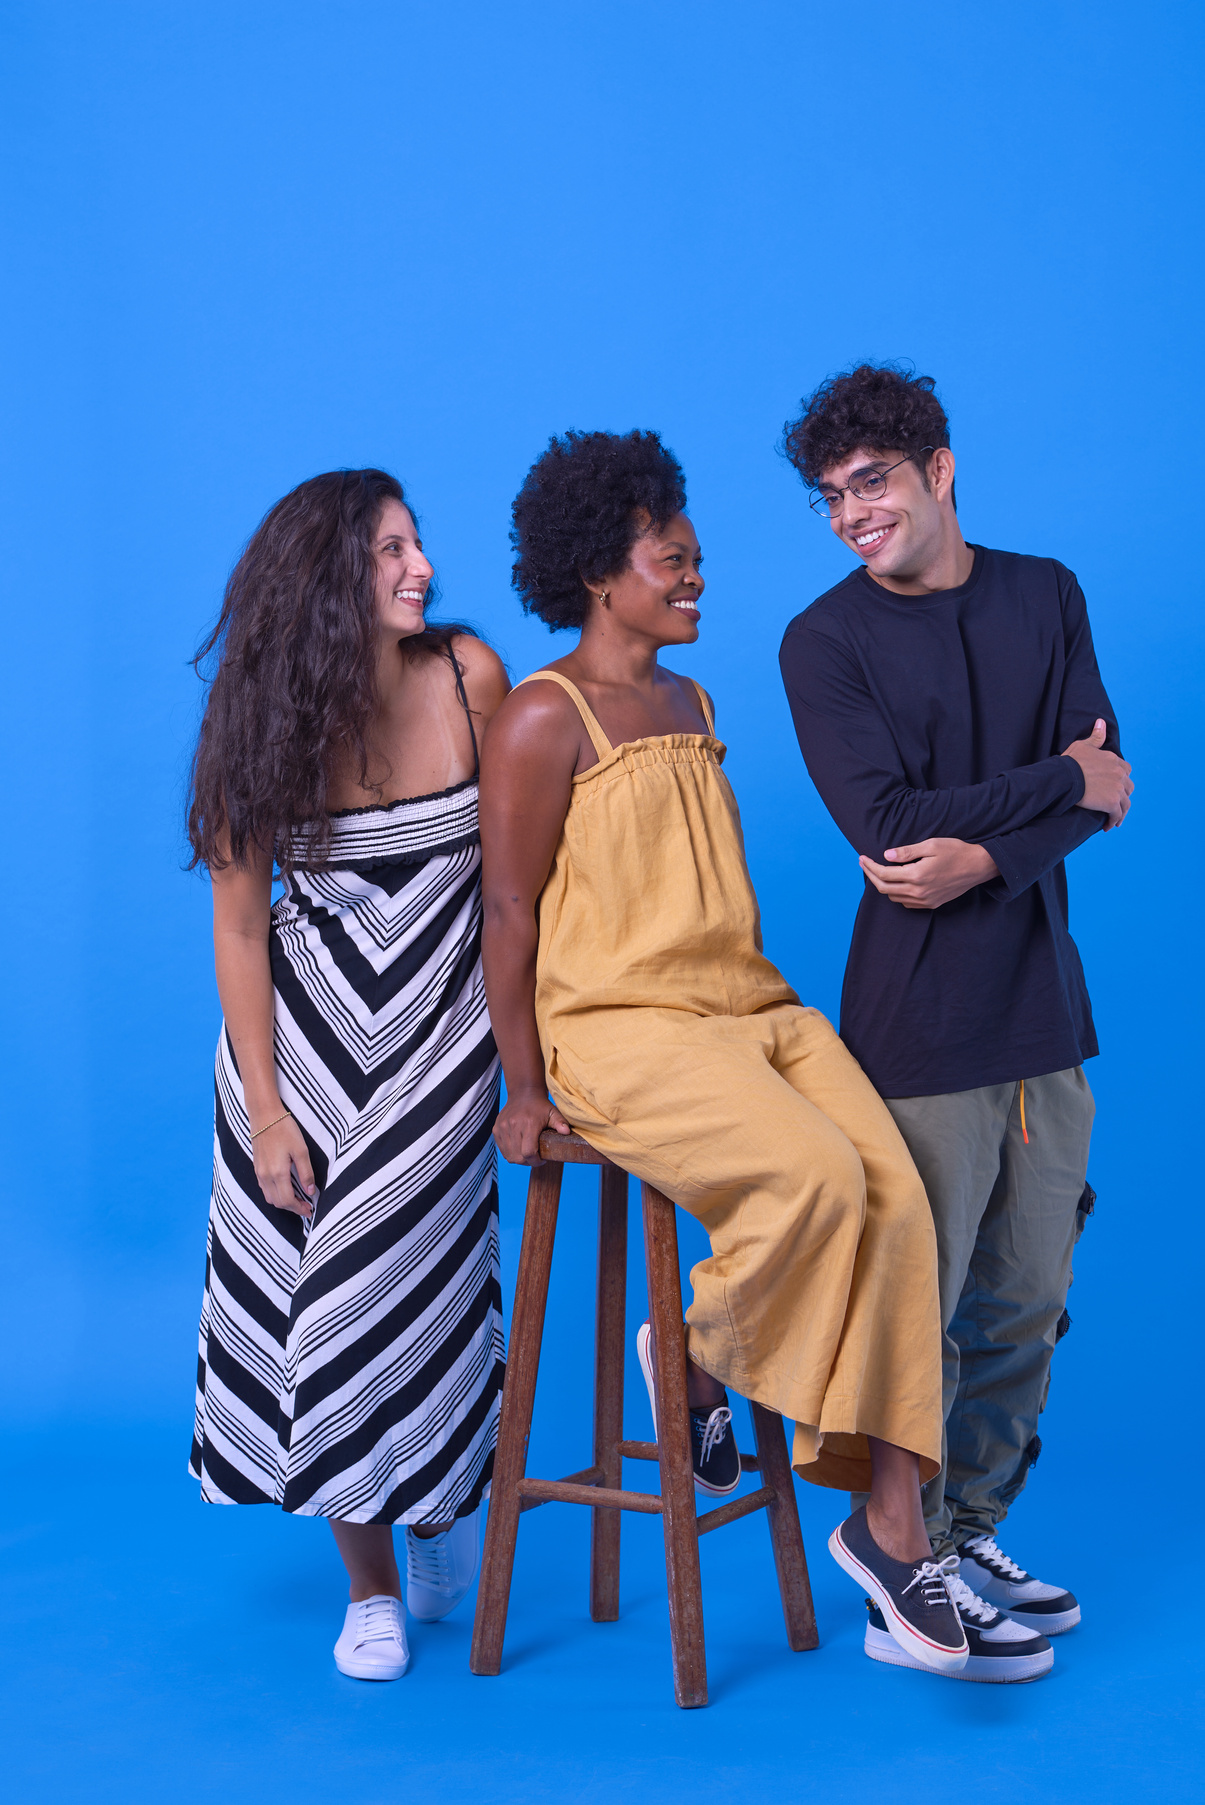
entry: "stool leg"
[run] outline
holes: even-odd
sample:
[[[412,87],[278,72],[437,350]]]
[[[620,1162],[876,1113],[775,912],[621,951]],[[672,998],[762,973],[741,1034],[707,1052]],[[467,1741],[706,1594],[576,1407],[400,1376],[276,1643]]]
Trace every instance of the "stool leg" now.
[[[475,1675],[498,1675],[500,1668],[520,1508],[517,1486],[525,1471],[562,1178],[562,1165],[550,1161],[533,1170],[529,1185],[489,1507],[469,1667]]]
[[[612,1165],[600,1171],[599,1233],[595,1362],[594,1465],[604,1471],[600,1483],[607,1488],[622,1489],[623,1477],[619,1445],[623,1432],[625,1305],[627,1261],[627,1174]],[[595,1622],[615,1621],[619,1614],[620,1510],[592,1510],[590,1613]]]
[[[644,1233],[657,1397],[658,1445],[675,1692],[678,1704],[687,1708],[707,1705],[707,1682],[700,1574],[686,1382],[686,1365],[675,1209],[672,1202],[648,1183],[642,1185]]]
[[[750,1403],[761,1482],[775,1491],[775,1499],[766,1509],[789,1647],[796,1652],[813,1649],[819,1645],[806,1559],[782,1418],[757,1403]]]

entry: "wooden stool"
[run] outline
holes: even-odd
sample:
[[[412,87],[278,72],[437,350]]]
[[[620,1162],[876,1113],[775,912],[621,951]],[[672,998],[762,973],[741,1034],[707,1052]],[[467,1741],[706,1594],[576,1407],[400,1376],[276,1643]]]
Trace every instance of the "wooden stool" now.
[[[741,1455],[742,1469],[761,1472],[762,1488],[696,1516],[675,1205],[651,1185],[642,1184],[644,1239],[656,1380],[658,1443],[623,1440],[623,1405],[628,1175],[578,1137],[544,1131],[539,1146],[545,1164],[531,1171],[470,1663],[474,1675],[499,1674],[520,1513],[552,1501],[588,1505],[592,1510],[590,1613],[596,1622],[617,1620],[621,1510],[663,1515],[675,1695],[681,1707],[707,1704],[706,1666],[697,1537],[759,1509],[766,1508],[789,1647],[798,1652],[819,1645],[782,1418],[752,1403],[756,1456]],[[601,1166],[600,1185],[593,1466],[558,1481],[525,1476],[525,1470],[564,1162]],[[622,1458],[659,1461],[661,1495],[623,1490]]]

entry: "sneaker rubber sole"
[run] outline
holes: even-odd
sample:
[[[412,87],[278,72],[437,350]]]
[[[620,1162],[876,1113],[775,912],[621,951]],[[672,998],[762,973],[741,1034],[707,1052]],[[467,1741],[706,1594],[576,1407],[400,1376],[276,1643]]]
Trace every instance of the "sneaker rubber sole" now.
[[[404,1677],[409,1665],[409,1654],[401,1664],[395,1663],[383,1668],[381,1664],[359,1663],[354,1657],[346,1658],[335,1655],[335,1664],[338,1670],[346,1676],[369,1681],[391,1681]]]
[[[837,1564],[869,1594],[882,1614],[892,1638],[903,1652],[931,1671],[951,1675],[961,1672],[970,1656],[965,1641],[962,1649],[951,1649],[936,1643],[919,1633],[897,1610],[890,1594],[874,1573],[859,1560],[842,1542],[839,1525],[831,1534],[828,1543],[829,1550]]]
[[[864,1651],[870,1658],[885,1664],[908,1668],[958,1680],[985,1683],[1024,1683],[1042,1678],[1053,1667],[1054,1653],[1050,1648],[1028,1656],[996,1657],[969,1655],[963,1668],[957,1671],[941,1671],[906,1654],[889,1633],[868,1624],[865,1633]]]

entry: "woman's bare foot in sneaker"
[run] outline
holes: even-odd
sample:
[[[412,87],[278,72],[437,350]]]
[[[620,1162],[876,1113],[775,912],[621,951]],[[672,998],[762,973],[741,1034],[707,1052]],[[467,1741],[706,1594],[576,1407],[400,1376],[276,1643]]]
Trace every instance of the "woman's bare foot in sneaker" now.
[[[692,1464],[696,1488],[708,1496],[723,1496],[735,1490],[741,1481],[740,1460],[726,1391],[721,1383],[688,1358],[686,1362],[687,1398],[691,1432]],[[656,1435],[657,1422],[655,1368],[650,1324],[646,1321],[637,1333],[637,1352],[646,1382]]]
[[[964,1626],[950,1595],[949,1580],[957,1570],[957,1555],[935,1562],[924,1526],[917,1455],[893,1445],[869,1437],[872,1469],[871,1499],[834,1530],[828,1546],[838,1564],[863,1587],[881,1614],[888,1634],[912,1660],[939,1673],[956,1674],[965,1667],[969,1652]]]
[[[347,1607],[344,1626],[334,1649],[336,1665],[343,1674],[360,1679],[389,1681],[401,1677],[407,1670],[410,1657],[405,1631],[405,1614],[390,1525],[360,1524],[331,1520],[331,1528],[348,1573],[351,1603]]]

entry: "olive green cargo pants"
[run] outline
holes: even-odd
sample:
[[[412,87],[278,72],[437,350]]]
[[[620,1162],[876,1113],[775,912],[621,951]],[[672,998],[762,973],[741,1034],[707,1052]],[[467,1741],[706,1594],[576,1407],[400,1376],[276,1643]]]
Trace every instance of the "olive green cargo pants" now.
[[[977,1533],[992,1534],[1023,1486],[1038,1449],[1037,1420],[1046,1400],[1052,1351],[1064,1327],[1073,1249],[1093,1198],[1085,1183],[1095,1103],[1081,1067],[1033,1078],[1009,1083],[938,1096],[885,1099],[926,1186],[936,1230],[943,1343],[944,1468],[925,1489],[927,1526],[938,1557]]]

